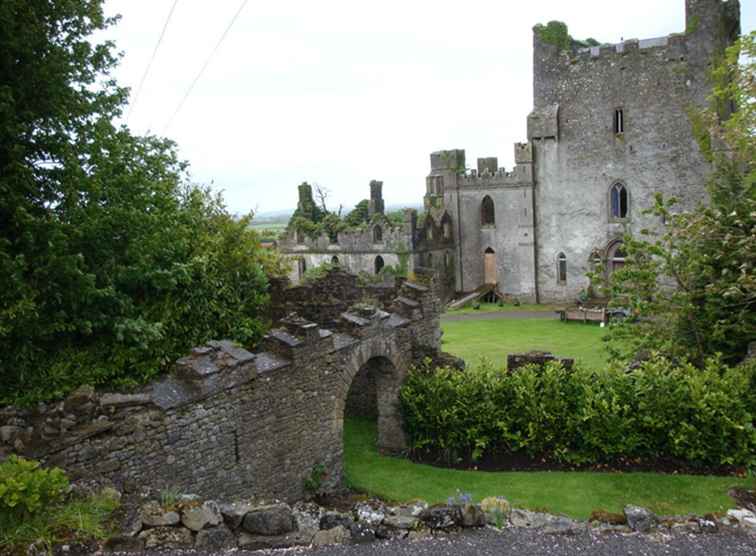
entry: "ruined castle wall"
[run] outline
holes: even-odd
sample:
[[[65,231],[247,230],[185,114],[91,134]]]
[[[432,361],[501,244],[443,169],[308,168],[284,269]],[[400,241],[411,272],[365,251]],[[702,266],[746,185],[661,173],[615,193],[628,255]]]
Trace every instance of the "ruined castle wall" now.
[[[705,182],[709,168],[699,150],[692,132],[688,109],[703,98],[709,86],[706,80],[707,62],[702,61],[700,43],[707,39],[696,32],[695,37],[680,35],[642,41],[632,40],[618,45],[589,49],[574,53],[558,51],[556,47],[544,44],[536,36],[534,77],[535,111],[529,122],[529,139],[533,140],[536,169],[536,215],[538,254],[538,285],[542,301],[572,299],[588,284],[584,273],[589,269],[592,251],[603,251],[610,242],[628,232],[639,234],[641,229],[659,229],[661,222],[641,212],[653,205],[655,192],[679,198],[681,208],[690,209],[706,199]],[[616,183],[624,184],[629,194],[629,210],[626,218],[612,218],[609,189]],[[561,251],[566,255],[568,272],[566,284],[557,281],[557,256]],[[623,133],[615,133],[614,117],[616,109],[623,109]],[[701,4],[720,4],[715,0],[695,0]],[[701,21],[702,29],[711,28],[708,22]]]
[[[316,465],[323,465],[328,473],[327,486],[340,485],[343,472],[343,420],[348,390],[359,370],[380,359],[375,379],[380,445],[391,451],[405,446],[397,395],[407,371],[420,353],[437,352],[440,343],[439,302],[431,289],[405,283],[395,303],[395,314],[361,306],[359,313],[343,313],[342,333],[334,333],[300,317],[286,320],[268,334],[259,351],[253,354],[228,342],[213,342],[178,361],[174,371],[135,394],[97,394],[90,388],[81,388],[64,401],[28,410],[0,407],[0,456],[14,451],[64,468],[75,476],[106,476],[117,483],[157,489],[177,488],[207,496],[232,499],[251,496],[295,500],[304,496],[304,482]]]

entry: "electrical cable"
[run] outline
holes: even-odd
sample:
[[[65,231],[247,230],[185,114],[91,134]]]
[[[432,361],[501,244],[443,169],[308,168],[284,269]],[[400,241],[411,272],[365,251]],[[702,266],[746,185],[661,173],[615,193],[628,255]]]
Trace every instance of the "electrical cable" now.
[[[180,111],[196,85],[209,65],[214,56],[222,44],[244,8],[248,2],[248,0],[243,0],[240,6],[225,29],[218,42],[208,57],[200,70],[190,85],[176,109],[168,121],[164,128],[163,135],[167,131]]]
[[[167,17],[157,42],[152,53],[151,57],[139,83],[133,102],[130,103],[126,120],[127,126],[130,119],[132,112],[138,101],[143,87],[160,47],[179,0],[174,0],[173,4]]]

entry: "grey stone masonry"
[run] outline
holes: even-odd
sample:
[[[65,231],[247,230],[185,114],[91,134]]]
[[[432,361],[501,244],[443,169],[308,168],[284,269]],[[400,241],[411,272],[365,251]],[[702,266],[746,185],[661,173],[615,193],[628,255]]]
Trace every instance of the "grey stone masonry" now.
[[[75,476],[95,475],[110,478],[117,484],[130,481],[157,489],[176,488],[207,496],[233,498],[240,495],[296,501],[304,495],[304,482],[316,466],[323,465],[327,471],[326,488],[341,485],[343,465],[342,431],[347,395],[355,376],[365,367],[381,367],[375,386],[380,448],[395,452],[405,447],[398,404],[398,391],[411,365],[415,363],[415,354],[439,351],[439,302],[432,288],[407,283],[401,286],[399,294],[417,304],[413,315],[400,315],[363,304],[345,309],[338,318],[338,328],[332,331],[293,313],[279,322],[254,353],[228,341],[210,342],[177,361],[173,372],[148,385],[136,394],[96,393],[91,387],[82,387],[63,401],[25,410],[8,407],[0,409],[0,453],[18,452],[64,468]],[[339,276],[326,276],[323,280],[340,280]]]

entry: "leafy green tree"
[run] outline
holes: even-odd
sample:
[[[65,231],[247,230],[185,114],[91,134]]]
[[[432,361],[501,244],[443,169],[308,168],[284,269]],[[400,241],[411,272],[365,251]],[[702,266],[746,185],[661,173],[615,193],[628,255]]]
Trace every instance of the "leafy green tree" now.
[[[156,137],[137,137],[113,124],[126,102],[126,93],[109,76],[116,62],[111,42],[93,46],[88,36],[115,23],[103,15],[102,0],[72,0],[64,2],[5,0],[0,4],[0,277],[0,402],[27,402],[61,396],[84,382],[100,385],[131,385],[151,378],[191,346],[212,338],[227,337],[251,344],[263,333],[267,272],[281,271],[279,260],[259,248],[257,235],[248,229],[249,219],[233,220],[220,201],[201,188],[186,185],[185,164],[178,160],[172,142]]]
[[[672,356],[689,359],[701,366],[710,355],[721,352],[727,361],[738,361],[745,354],[748,343],[756,337],[756,34],[752,32],[730,48],[714,72],[713,107],[691,114],[702,151],[714,168],[708,182],[710,202],[691,212],[675,212],[675,200],[658,195],[651,212],[667,223],[662,234],[626,238],[627,255],[625,268],[613,274],[611,291],[615,304],[631,308],[632,317],[622,324],[612,327],[608,343],[616,356],[626,359],[643,350],[658,350]]]
[[[348,227],[358,227],[365,224],[369,221],[369,202],[366,198],[357,203],[355,206],[347,215],[344,219],[345,222]]]

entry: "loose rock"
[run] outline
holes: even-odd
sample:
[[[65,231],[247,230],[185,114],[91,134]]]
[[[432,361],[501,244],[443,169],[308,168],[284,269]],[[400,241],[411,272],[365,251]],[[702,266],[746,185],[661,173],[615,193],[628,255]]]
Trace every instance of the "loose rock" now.
[[[650,532],[656,525],[658,520],[654,514],[643,507],[629,505],[624,508],[624,514],[626,518],[628,526],[634,531],[645,533]]]
[[[163,527],[175,525],[180,522],[180,518],[177,512],[163,509],[157,502],[150,501],[141,506],[140,511],[140,518],[144,527]]]
[[[144,545],[146,550],[153,549],[174,549],[187,548],[193,546],[193,540],[191,532],[187,529],[180,527],[158,527],[146,530],[139,534],[139,538],[144,540]]]
[[[313,546],[321,546],[346,543],[351,539],[351,532],[343,526],[339,525],[329,529],[318,531],[312,541]]]
[[[254,535],[277,536],[286,534],[295,530],[296,524],[291,508],[285,504],[275,504],[256,508],[247,513],[242,522],[242,528],[249,533]]]
[[[213,501],[206,501],[200,506],[188,508],[183,510],[181,516],[181,521],[183,525],[193,531],[200,531],[211,527],[215,527],[221,524],[223,520],[218,504]]]
[[[224,550],[230,548],[235,547],[237,543],[235,535],[225,526],[221,526],[208,529],[204,529],[198,532],[194,546],[198,549],[216,551]]]

